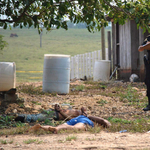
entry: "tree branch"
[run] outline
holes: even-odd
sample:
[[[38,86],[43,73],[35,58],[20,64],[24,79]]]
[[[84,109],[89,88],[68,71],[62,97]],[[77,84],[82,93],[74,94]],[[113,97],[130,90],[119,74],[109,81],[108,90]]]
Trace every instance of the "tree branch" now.
[[[0,19],[0,22],[5,23],[6,22],[11,23],[19,21],[23,16],[24,15],[28,16],[28,17],[32,18],[32,16],[30,16],[27,12],[27,11],[31,4],[32,4],[37,0],[32,0],[24,9],[22,13],[21,13],[19,17],[18,15],[18,18],[10,20],[8,19]],[[62,3],[66,3],[64,2],[58,2],[60,3],[55,3],[52,5],[58,6]],[[73,2],[78,2],[75,0],[69,0],[68,2],[72,3]],[[42,11],[42,13],[41,11],[39,15],[36,16],[40,16],[44,11]],[[44,0],[40,0],[41,2]],[[50,7],[49,6],[49,8],[50,8]],[[47,7],[47,9],[48,9],[48,8]]]
[[[113,6],[105,0],[103,0],[105,4],[106,4],[112,8],[112,9],[116,9],[115,10],[124,12],[125,14],[131,16],[130,12],[126,12],[124,9],[114,6]],[[115,1],[117,4],[116,0]]]
[[[16,22],[22,18],[22,17],[30,6],[31,4],[35,2],[35,0],[31,1],[24,9],[24,11],[20,14],[21,15],[17,17],[19,18],[11,20],[5,19],[0,19],[0,22],[6,23],[5,22],[11,23]]]

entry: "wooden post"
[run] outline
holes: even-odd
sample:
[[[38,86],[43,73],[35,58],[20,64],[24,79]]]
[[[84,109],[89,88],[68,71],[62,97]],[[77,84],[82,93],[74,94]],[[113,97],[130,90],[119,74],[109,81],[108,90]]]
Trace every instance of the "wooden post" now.
[[[42,37],[43,31],[41,31],[40,36],[40,47],[42,47]]]
[[[91,65],[91,53],[89,53],[88,62],[89,60],[89,77],[91,78],[92,77],[92,73],[90,72],[92,72]]]
[[[88,54],[86,52],[85,56],[86,60],[86,70],[85,74],[88,78]]]
[[[105,60],[105,29],[106,28],[102,27],[101,32],[101,36],[102,50],[102,60]]]
[[[112,60],[111,57],[111,32],[109,31],[107,32],[108,44],[108,60],[112,61],[110,60]],[[112,72],[112,62],[110,62],[110,75]]]
[[[71,66],[70,64],[71,68],[71,77],[69,78],[74,79],[74,57],[71,57]]]

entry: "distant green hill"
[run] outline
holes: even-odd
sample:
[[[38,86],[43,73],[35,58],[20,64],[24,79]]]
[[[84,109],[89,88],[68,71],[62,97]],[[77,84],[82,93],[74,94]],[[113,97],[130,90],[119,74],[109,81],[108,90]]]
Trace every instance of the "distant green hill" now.
[[[8,45],[3,51],[1,55],[0,53],[0,61],[3,62],[15,62],[16,64],[16,70],[19,71],[43,71],[44,54],[64,54],[73,56],[77,54],[83,54],[89,52],[95,51],[101,49],[101,32],[89,33],[87,29],[76,29],[62,30],[64,29],[54,30],[48,33],[45,29],[42,36],[42,47],[40,47],[40,37],[38,33],[37,29],[16,29],[18,28],[10,30],[8,29],[6,30],[0,29],[0,34],[4,36],[4,40],[8,43]],[[23,73],[18,73],[17,71],[17,79],[20,80],[30,77],[31,80],[33,75],[33,79],[37,79],[39,78],[41,81],[41,72],[38,78],[34,78],[35,74],[31,73],[25,74],[22,76]],[[18,35],[18,37],[10,37],[11,33],[14,33]],[[107,38],[107,33],[106,35],[106,40]],[[106,46],[107,48],[107,44],[106,42]]]

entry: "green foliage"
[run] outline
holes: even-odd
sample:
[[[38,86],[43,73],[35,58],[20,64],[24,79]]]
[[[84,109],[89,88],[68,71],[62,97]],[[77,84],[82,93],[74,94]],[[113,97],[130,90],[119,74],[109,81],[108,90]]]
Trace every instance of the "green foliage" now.
[[[37,87],[36,87],[33,85],[32,84],[28,85],[23,84],[19,86],[18,87],[18,91],[29,94],[38,95],[43,95],[46,94],[42,91],[42,87],[41,86]],[[33,101],[31,102],[38,105],[40,105],[40,103]]]
[[[78,91],[83,91],[84,87],[84,85],[79,85],[74,88]]]
[[[93,86],[89,86],[85,88],[87,89],[106,89],[107,87],[107,83],[105,82],[97,82],[89,80],[90,81],[85,81],[85,84],[89,84]]]
[[[29,140],[25,140],[24,143],[26,144],[37,143],[35,144],[40,144],[44,141],[40,141],[37,139],[27,139]]]
[[[35,0],[31,1],[24,1],[20,0],[16,1],[12,1],[8,4],[4,1],[1,2],[1,8],[0,13],[1,15],[5,14],[6,16],[6,20],[0,19],[0,25],[5,29],[9,28],[7,23],[13,23],[13,27],[19,27],[21,28],[26,27],[30,27],[34,26],[36,29],[37,27],[40,33],[42,29],[44,26],[47,30],[51,30],[54,26],[57,29],[61,28],[68,29],[66,18],[69,18],[72,23],[76,24],[81,22],[85,22],[87,27],[89,31],[96,29],[96,30],[100,30],[101,26],[107,26],[107,22],[105,18],[105,13],[99,10],[104,8],[100,5],[99,6],[99,1],[97,1],[89,0],[88,2],[79,0],[77,1],[46,1],[42,0],[42,1]],[[3,9],[6,8],[8,9]]]
[[[3,115],[5,116],[0,116],[0,129],[14,127],[22,127],[26,124],[24,124],[20,122],[15,122],[14,120],[14,116],[9,116]]]
[[[125,93],[121,93],[120,96],[121,102],[124,98],[127,99],[129,103],[134,104],[135,104],[139,103],[140,99],[139,101],[139,95],[136,90],[135,90],[130,86],[129,85],[125,91]]]
[[[11,126],[13,121],[13,116],[0,116],[0,128],[4,128],[8,126]]]
[[[1,34],[0,37],[0,50],[2,51],[4,48],[5,47],[9,44],[7,42],[3,40],[3,36]]]
[[[108,121],[115,123],[130,124],[131,122],[132,121],[122,119],[120,118],[113,118],[111,117],[107,119],[110,120]]]
[[[37,105],[41,105],[41,103],[35,101],[31,101],[32,103]]]
[[[3,144],[12,144],[13,143],[12,139],[11,141],[5,140],[0,140],[0,143]]]
[[[6,18],[4,19],[0,19],[0,26],[6,29],[9,27],[9,23],[13,23],[13,27],[17,27],[21,28],[26,27],[31,27],[38,28],[40,34],[44,26],[48,31],[55,27],[57,29],[61,28],[68,29],[67,20],[69,19],[72,23],[76,24],[81,23],[86,23],[87,28],[90,32],[96,30],[100,30],[104,26],[108,25],[107,17],[113,18],[114,23],[124,24],[127,19],[135,20],[138,28],[140,25],[144,30],[144,32],[147,28],[150,32],[149,24],[150,16],[149,11],[150,13],[150,7],[149,9],[150,2],[147,0],[133,0],[123,1],[119,0],[113,1],[115,0],[90,0],[86,1],[86,0],[80,1],[82,0],[70,1],[59,1],[61,0],[53,1],[54,0],[48,1],[43,0],[39,1],[38,0],[26,1],[19,0],[17,1],[9,1],[9,3],[2,1],[0,5],[1,7],[0,12],[0,16],[5,14]]]
[[[45,119],[44,122],[45,125],[51,125],[52,126],[53,125],[50,119]]]
[[[109,130],[112,132],[118,132],[123,130],[127,130],[127,132],[139,132],[143,133],[141,132],[146,132],[150,130],[149,124],[149,120],[143,119],[138,119],[130,121],[128,120],[118,118],[114,118],[111,117],[107,119],[111,122],[112,125]]]
[[[107,101],[102,99],[96,102],[101,106],[104,106],[102,105],[107,104]]]
[[[106,87],[106,85],[100,85],[100,88],[105,89]]]

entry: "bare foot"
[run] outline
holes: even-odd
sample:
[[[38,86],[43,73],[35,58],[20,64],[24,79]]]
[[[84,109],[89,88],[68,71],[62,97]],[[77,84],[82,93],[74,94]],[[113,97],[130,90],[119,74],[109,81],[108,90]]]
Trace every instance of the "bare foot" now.
[[[35,125],[33,127],[29,128],[29,131],[36,131],[40,129],[41,127],[41,125],[39,124]]]
[[[49,126],[51,127],[47,128],[50,129],[48,130],[54,133],[57,134],[58,131],[57,131],[56,127]]]

